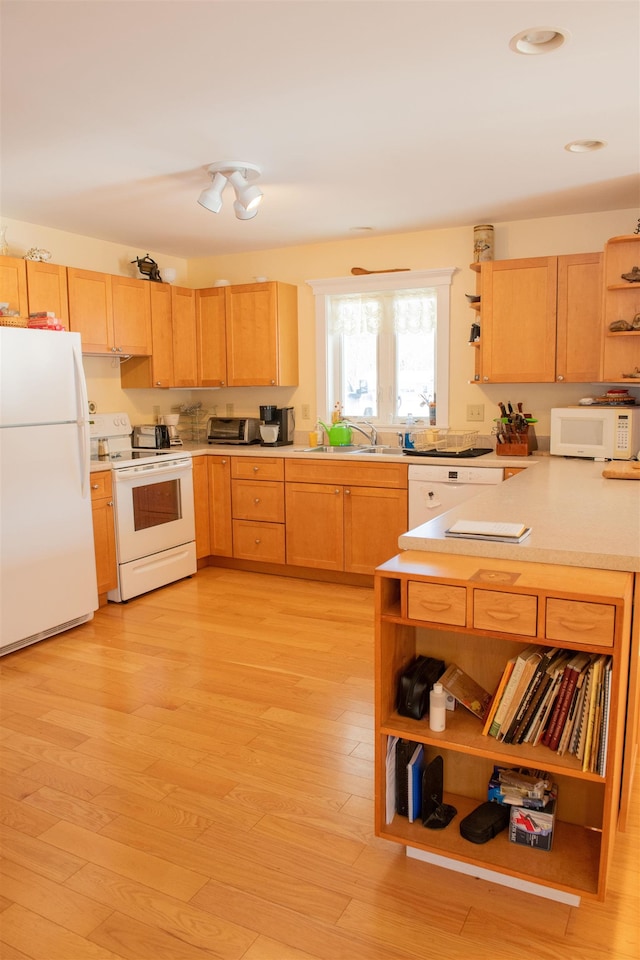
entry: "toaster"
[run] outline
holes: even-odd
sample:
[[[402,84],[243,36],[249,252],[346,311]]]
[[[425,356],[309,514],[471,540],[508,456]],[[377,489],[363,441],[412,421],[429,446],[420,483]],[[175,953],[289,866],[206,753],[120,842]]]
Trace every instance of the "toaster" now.
[[[133,448],[162,449],[170,447],[170,438],[168,425],[138,425],[133,428],[132,444]]]
[[[212,444],[251,444],[260,442],[260,434],[259,430],[260,420],[252,417],[242,418],[231,417],[231,418],[210,417],[208,423],[208,442]]]

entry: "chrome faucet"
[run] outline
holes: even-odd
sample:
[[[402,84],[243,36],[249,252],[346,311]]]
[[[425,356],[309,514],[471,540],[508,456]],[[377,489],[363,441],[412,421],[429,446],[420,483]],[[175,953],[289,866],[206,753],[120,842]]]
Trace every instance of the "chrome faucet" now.
[[[377,446],[377,431],[373,424],[367,421],[362,421],[362,423],[369,427],[371,431],[371,433],[369,437],[364,430],[357,424],[347,421],[348,425],[362,434],[369,442],[371,446]]]

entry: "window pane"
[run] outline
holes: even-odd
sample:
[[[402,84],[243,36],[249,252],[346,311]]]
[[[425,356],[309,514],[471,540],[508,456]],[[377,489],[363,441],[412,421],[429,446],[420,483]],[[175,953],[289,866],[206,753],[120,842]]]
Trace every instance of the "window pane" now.
[[[377,334],[342,334],[342,359],[343,381],[342,385],[343,411],[346,416],[357,417],[355,416],[377,417],[377,389],[378,385],[377,372]]]
[[[424,416],[429,414],[424,407],[424,398],[433,398],[435,387],[435,359],[434,354],[435,340],[433,331],[429,333],[396,333],[396,350],[397,364],[396,371],[398,404],[396,415],[403,418],[410,414],[414,416]]]

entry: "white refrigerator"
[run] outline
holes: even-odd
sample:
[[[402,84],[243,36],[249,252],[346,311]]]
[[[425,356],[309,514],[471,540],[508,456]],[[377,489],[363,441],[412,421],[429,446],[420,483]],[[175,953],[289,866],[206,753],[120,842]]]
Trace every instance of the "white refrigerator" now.
[[[0,656],[90,620],[98,606],[89,476],[90,471],[88,408],[79,334],[5,327],[0,327]]]

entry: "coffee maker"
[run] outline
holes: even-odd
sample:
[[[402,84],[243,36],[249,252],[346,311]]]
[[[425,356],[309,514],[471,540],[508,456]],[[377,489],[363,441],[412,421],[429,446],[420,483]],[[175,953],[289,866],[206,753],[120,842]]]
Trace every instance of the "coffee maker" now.
[[[294,441],[295,419],[293,407],[289,407],[279,408],[274,405],[261,405],[259,409],[261,422],[266,425],[278,426],[278,431],[277,438],[274,442],[264,443],[262,445],[275,446],[291,445]]]

